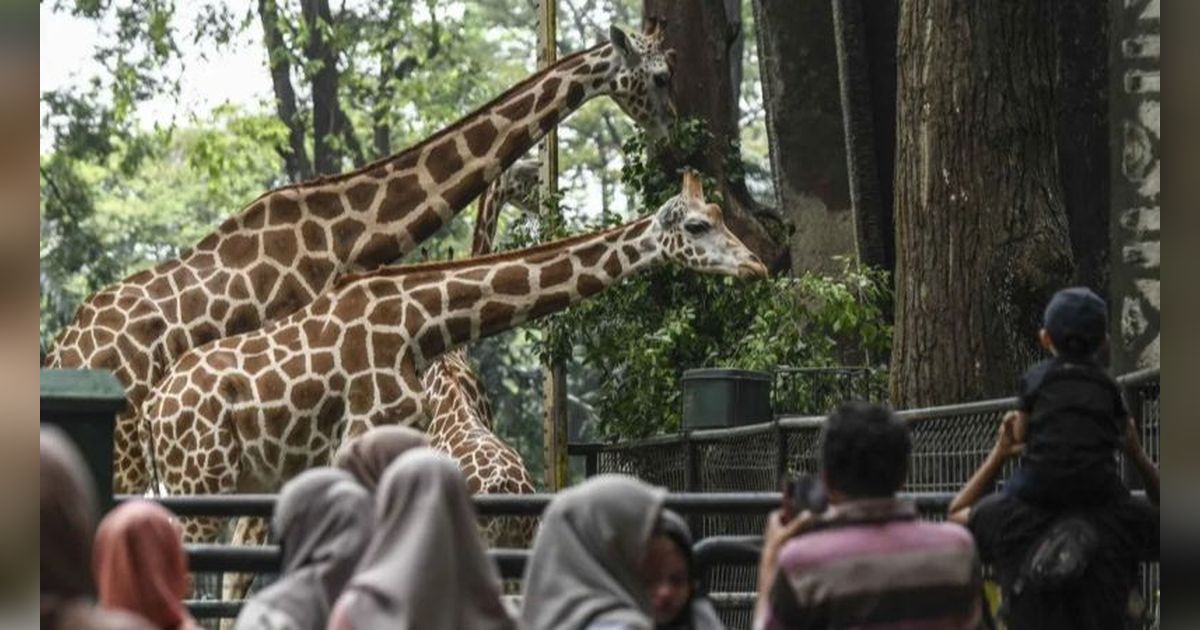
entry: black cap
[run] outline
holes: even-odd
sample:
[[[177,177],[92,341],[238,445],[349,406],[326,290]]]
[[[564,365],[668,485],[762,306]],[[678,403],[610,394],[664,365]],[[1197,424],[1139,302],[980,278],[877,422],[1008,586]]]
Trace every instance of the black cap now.
[[[1073,287],[1057,291],[1045,309],[1043,324],[1058,351],[1069,356],[1087,357],[1094,354],[1100,347],[1107,333],[1107,308],[1105,302],[1091,290],[1085,287]]]

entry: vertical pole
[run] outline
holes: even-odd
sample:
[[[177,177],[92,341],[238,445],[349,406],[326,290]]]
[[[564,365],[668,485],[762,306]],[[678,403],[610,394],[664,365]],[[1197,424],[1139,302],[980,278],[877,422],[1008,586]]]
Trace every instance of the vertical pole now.
[[[548,491],[556,491],[567,485],[567,442],[566,381],[565,366],[561,357],[551,356],[543,365],[543,413],[545,484]],[[551,129],[539,149],[542,167],[541,178],[543,212],[557,214],[557,187],[558,159],[556,130]],[[556,60],[556,44],[557,0],[539,0],[538,61],[539,69],[553,65]]]

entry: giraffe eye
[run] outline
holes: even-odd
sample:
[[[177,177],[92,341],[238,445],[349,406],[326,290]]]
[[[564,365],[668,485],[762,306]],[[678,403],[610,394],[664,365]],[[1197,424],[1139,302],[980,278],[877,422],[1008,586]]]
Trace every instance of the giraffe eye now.
[[[656,86],[660,88],[667,88],[670,80],[668,75],[664,73],[653,74],[653,80]]]
[[[696,235],[701,235],[707,232],[712,228],[712,224],[706,221],[697,219],[692,219],[684,222],[684,228],[689,234]]]

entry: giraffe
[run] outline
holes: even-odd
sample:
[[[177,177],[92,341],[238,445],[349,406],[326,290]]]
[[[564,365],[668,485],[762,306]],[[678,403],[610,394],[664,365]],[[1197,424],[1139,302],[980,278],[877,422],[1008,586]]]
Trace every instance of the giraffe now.
[[[520,250],[451,262],[391,267],[345,277],[308,307],[258,330],[215,341],[182,356],[142,409],[154,436],[162,479],[174,494],[206,494],[271,491],[305,468],[326,464],[339,443],[382,423],[427,426],[429,416],[419,375],[447,350],[559,311],[654,263],[672,262],[698,271],[744,277],[766,277],[766,267],[725,227],[719,206],[705,202],[699,179],[689,171],[683,174],[682,191],[651,214],[621,226]],[[189,519],[186,525],[190,540],[212,539],[217,532],[216,519]]]
[[[457,461],[472,494],[530,494],[535,492],[535,486],[520,454],[495,434],[492,409],[482,383],[472,367],[464,345],[442,355],[425,370],[422,381],[428,411],[431,416],[428,431],[432,446],[445,452]],[[517,162],[488,188],[480,200],[471,250],[472,257],[492,253],[499,213],[507,202],[530,214],[537,214],[537,188],[540,163],[535,159],[524,159]],[[482,520],[482,533],[491,546],[524,548],[530,545],[536,530],[537,520],[532,517],[490,517]]]
[[[280,187],[261,196],[221,224],[189,251],[89,296],[46,358],[46,367],[109,369],[122,382],[129,405],[117,420],[114,442],[114,491],[139,494],[150,486],[146,427],[136,414],[156,384],[178,358],[210,341],[251,331],[311,304],[345,274],[366,271],[400,259],[447,223],[495,178],[559,122],[588,100],[606,94],[652,136],[662,136],[674,111],[670,93],[672,51],[662,50],[662,30],[657,26],[640,35],[611,27],[608,42],[561,58],[557,63],[523,80],[477,110],[412,147],[351,172]]]

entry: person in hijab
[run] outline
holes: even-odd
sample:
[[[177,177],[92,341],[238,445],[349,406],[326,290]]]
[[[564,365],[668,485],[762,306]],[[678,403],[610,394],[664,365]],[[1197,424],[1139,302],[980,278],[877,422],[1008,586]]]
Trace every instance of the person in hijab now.
[[[282,550],[282,576],[270,586],[252,597],[238,616],[233,630],[324,630],[333,604],[350,577],[370,538],[372,498],[351,475],[339,469],[318,468],[302,473],[283,486],[270,526]]]
[[[501,601],[501,582],[496,567],[485,554],[466,484],[455,461],[430,448],[416,448],[403,454],[385,470],[375,497],[375,521],[373,536],[353,577],[336,604],[330,620],[329,630],[516,630]]]
[[[430,446],[428,437],[423,433],[413,428],[402,426],[385,426],[371,429],[342,445],[334,456],[333,465],[351,474],[369,493],[374,494],[385,469],[400,455],[411,449]]]
[[[100,604],[107,609],[129,611],[139,615],[161,630],[198,630],[198,626],[185,610],[182,601],[190,589],[187,560],[182,543],[182,532],[172,513],[154,502],[134,500],[122,504],[111,511],[101,522],[96,535],[93,564],[99,588]]]
[[[132,614],[106,611],[94,606],[95,584],[89,568],[91,560],[92,539],[96,524],[98,504],[89,475],[77,450],[61,431],[51,426],[43,426],[40,434],[40,627],[45,630],[148,630],[152,626]]]
[[[689,528],[683,518],[669,510],[663,510],[658,529],[651,539],[646,562],[646,589],[651,602],[654,619],[658,630],[725,630],[725,625],[720,620],[710,601],[699,593],[699,576],[692,553],[693,539]]]
[[[559,493],[547,508],[526,569],[522,621],[527,630],[654,630],[652,607],[643,582],[650,540],[657,528],[666,491],[625,475],[600,475]]]

